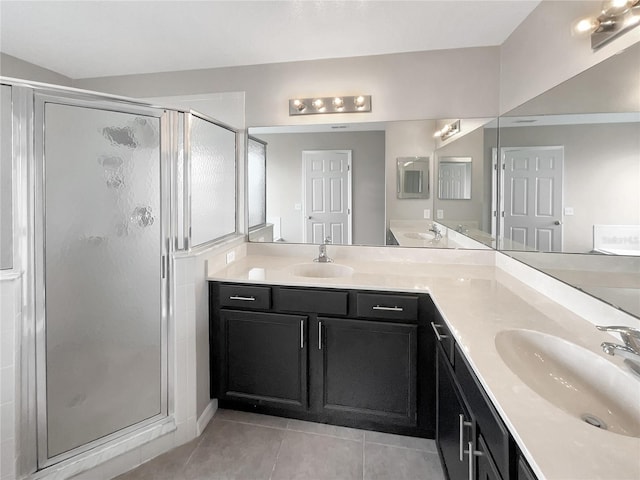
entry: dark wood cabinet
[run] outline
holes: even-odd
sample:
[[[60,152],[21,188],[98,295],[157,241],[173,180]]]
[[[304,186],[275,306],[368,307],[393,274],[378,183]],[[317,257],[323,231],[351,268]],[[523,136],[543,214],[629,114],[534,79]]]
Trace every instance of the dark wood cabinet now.
[[[241,409],[326,423],[432,438],[435,434],[435,344],[430,328],[434,306],[428,295],[334,289],[210,282],[211,397],[218,398],[221,408]]]
[[[437,372],[437,428],[436,437],[446,473],[449,479],[468,479],[468,461],[465,452],[472,437],[472,421],[463,401],[460,396],[452,370],[443,349],[439,347],[437,354],[438,361]]]
[[[436,310],[434,315],[435,321],[432,327],[437,345],[437,396],[436,443],[447,477],[451,480],[508,480],[512,479],[535,480],[535,477],[522,457],[520,457],[515,442],[454,339],[446,324]]]
[[[416,404],[417,366],[417,325],[318,317],[319,341],[318,348],[321,366],[315,380],[318,394],[315,407],[330,418],[357,419],[361,422],[379,422],[404,426],[415,426],[417,422]]]
[[[307,317],[298,315],[288,315],[257,312],[246,312],[222,309],[220,313],[221,359],[221,394],[224,398],[255,402],[262,405],[268,405],[306,411],[308,403],[307,388],[307,350],[306,331]]]

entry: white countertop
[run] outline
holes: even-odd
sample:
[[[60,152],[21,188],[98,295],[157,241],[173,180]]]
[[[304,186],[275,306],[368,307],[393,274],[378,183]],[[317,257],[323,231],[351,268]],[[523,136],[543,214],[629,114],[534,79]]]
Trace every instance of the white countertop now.
[[[616,434],[595,428],[564,412],[538,395],[513,373],[498,354],[494,342],[496,334],[505,329],[526,328],[561,337],[585,348],[623,368],[620,358],[605,355],[600,348],[601,341],[613,341],[610,335],[596,330],[592,324],[514,278],[490,261],[495,252],[415,249],[416,253],[407,253],[410,249],[355,248],[332,246],[329,252],[337,263],[353,267],[353,276],[333,279],[296,277],[291,272],[291,266],[300,263],[309,263],[317,250],[316,246],[256,245],[249,249],[247,256],[208,274],[209,280],[251,283],[426,292],[430,294],[508,428],[539,478],[558,479],[640,479],[640,439]],[[640,381],[628,373],[629,381],[638,383],[638,398],[640,404]]]

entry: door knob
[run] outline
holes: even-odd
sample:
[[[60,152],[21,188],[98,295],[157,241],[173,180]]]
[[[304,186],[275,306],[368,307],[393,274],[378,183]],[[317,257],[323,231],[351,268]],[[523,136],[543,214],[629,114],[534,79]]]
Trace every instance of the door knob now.
[[[312,216],[308,216],[307,219],[311,220],[312,218]]]
[[[554,225],[557,225],[558,226],[562,224],[562,222],[558,220],[556,220],[555,222],[554,220]]]

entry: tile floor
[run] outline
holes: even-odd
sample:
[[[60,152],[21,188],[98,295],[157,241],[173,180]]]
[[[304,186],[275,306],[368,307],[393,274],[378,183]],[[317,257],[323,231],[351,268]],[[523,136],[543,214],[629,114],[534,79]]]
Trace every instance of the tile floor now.
[[[117,480],[193,480],[200,479],[275,480],[279,479],[324,480],[354,479],[363,480],[440,480],[444,478],[434,440],[393,435],[229,410],[219,410],[201,436],[186,444],[164,454],[118,477]]]

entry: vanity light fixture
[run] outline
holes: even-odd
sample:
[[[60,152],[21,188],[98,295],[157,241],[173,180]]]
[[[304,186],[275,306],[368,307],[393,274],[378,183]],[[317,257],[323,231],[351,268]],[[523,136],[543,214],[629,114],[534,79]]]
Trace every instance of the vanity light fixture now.
[[[583,34],[590,33],[591,37],[591,45],[592,49],[597,50],[609,42],[640,24],[640,0],[605,0],[602,5],[599,15],[580,19],[573,24],[573,31],[577,34]]]
[[[315,97],[309,98],[289,99],[289,116],[314,114],[372,112],[372,103],[370,95],[360,95],[356,96]]]
[[[460,119],[445,125],[444,127],[434,133],[434,138],[439,138],[443,141],[460,132]]]

